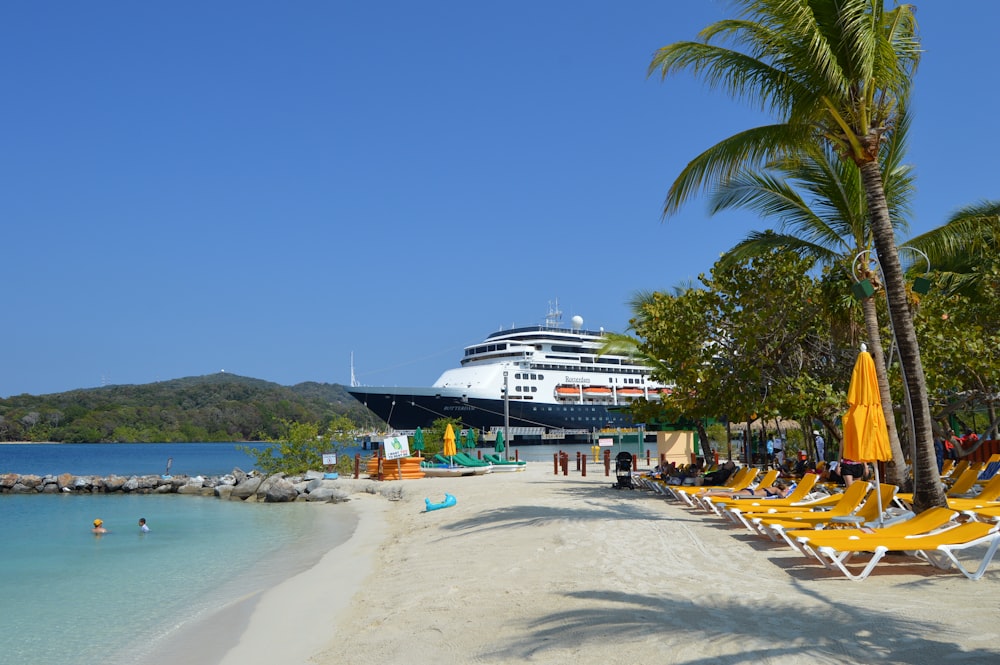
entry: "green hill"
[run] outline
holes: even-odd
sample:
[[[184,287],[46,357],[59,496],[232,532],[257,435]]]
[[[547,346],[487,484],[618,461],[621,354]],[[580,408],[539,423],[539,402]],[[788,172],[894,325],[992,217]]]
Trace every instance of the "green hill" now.
[[[0,400],[0,441],[114,442],[221,441],[251,441],[279,435],[281,419],[319,423],[321,432],[333,417],[345,414],[357,423],[371,423],[374,417],[339,385],[311,382],[288,386],[228,373],[218,373],[138,385],[115,385],[39,396],[21,395]]]

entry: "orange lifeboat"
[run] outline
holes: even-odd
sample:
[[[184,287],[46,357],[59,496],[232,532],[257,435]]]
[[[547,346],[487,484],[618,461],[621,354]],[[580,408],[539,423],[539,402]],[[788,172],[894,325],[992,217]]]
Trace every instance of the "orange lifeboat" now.
[[[559,397],[568,398],[579,397],[580,393],[580,389],[578,386],[568,385],[560,385],[555,388],[556,396]]]
[[[588,397],[609,397],[612,393],[611,388],[600,386],[588,386],[584,388],[584,395]]]
[[[617,392],[619,396],[633,398],[642,397],[644,394],[643,390],[638,388],[620,388]]]

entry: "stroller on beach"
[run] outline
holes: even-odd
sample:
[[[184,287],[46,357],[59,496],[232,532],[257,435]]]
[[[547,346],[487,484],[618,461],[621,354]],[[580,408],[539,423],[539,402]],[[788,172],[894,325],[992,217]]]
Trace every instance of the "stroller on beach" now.
[[[615,489],[633,489],[632,476],[632,457],[631,453],[622,451],[616,457],[616,484],[612,487]]]

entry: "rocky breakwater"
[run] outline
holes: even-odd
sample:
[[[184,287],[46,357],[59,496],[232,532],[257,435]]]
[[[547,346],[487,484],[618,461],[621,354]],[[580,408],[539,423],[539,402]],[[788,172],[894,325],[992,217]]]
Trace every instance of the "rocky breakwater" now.
[[[390,499],[398,499],[399,489],[383,486],[373,481],[360,481],[349,479],[324,480],[324,474],[310,471],[300,476],[287,476],[283,474],[264,476],[255,472],[247,473],[235,468],[233,473],[219,476],[161,476],[157,475],[135,476],[79,476],[67,473],[59,475],[24,475],[9,473],[0,475],[0,493],[29,494],[74,494],[117,493],[156,494],[173,493],[217,497],[221,499],[271,503],[296,501],[339,502],[348,501],[351,494],[360,492],[383,495]]]

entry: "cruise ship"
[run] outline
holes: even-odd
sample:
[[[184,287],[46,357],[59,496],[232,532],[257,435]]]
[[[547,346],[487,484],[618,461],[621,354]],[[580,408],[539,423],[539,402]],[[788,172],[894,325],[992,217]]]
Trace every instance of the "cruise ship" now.
[[[551,308],[543,325],[507,329],[490,334],[483,342],[466,347],[459,368],[446,370],[431,387],[369,387],[353,384],[347,391],[395,430],[410,430],[431,425],[437,419],[448,417],[460,420],[464,426],[486,431],[502,429],[507,421],[512,435],[525,443],[533,439],[587,437],[593,432],[609,428],[626,428],[634,426],[625,406],[638,399],[659,400],[669,388],[650,379],[651,368],[628,356],[598,353],[605,339],[604,331],[584,330],[582,317],[574,316],[569,327],[563,326],[558,306]]]

